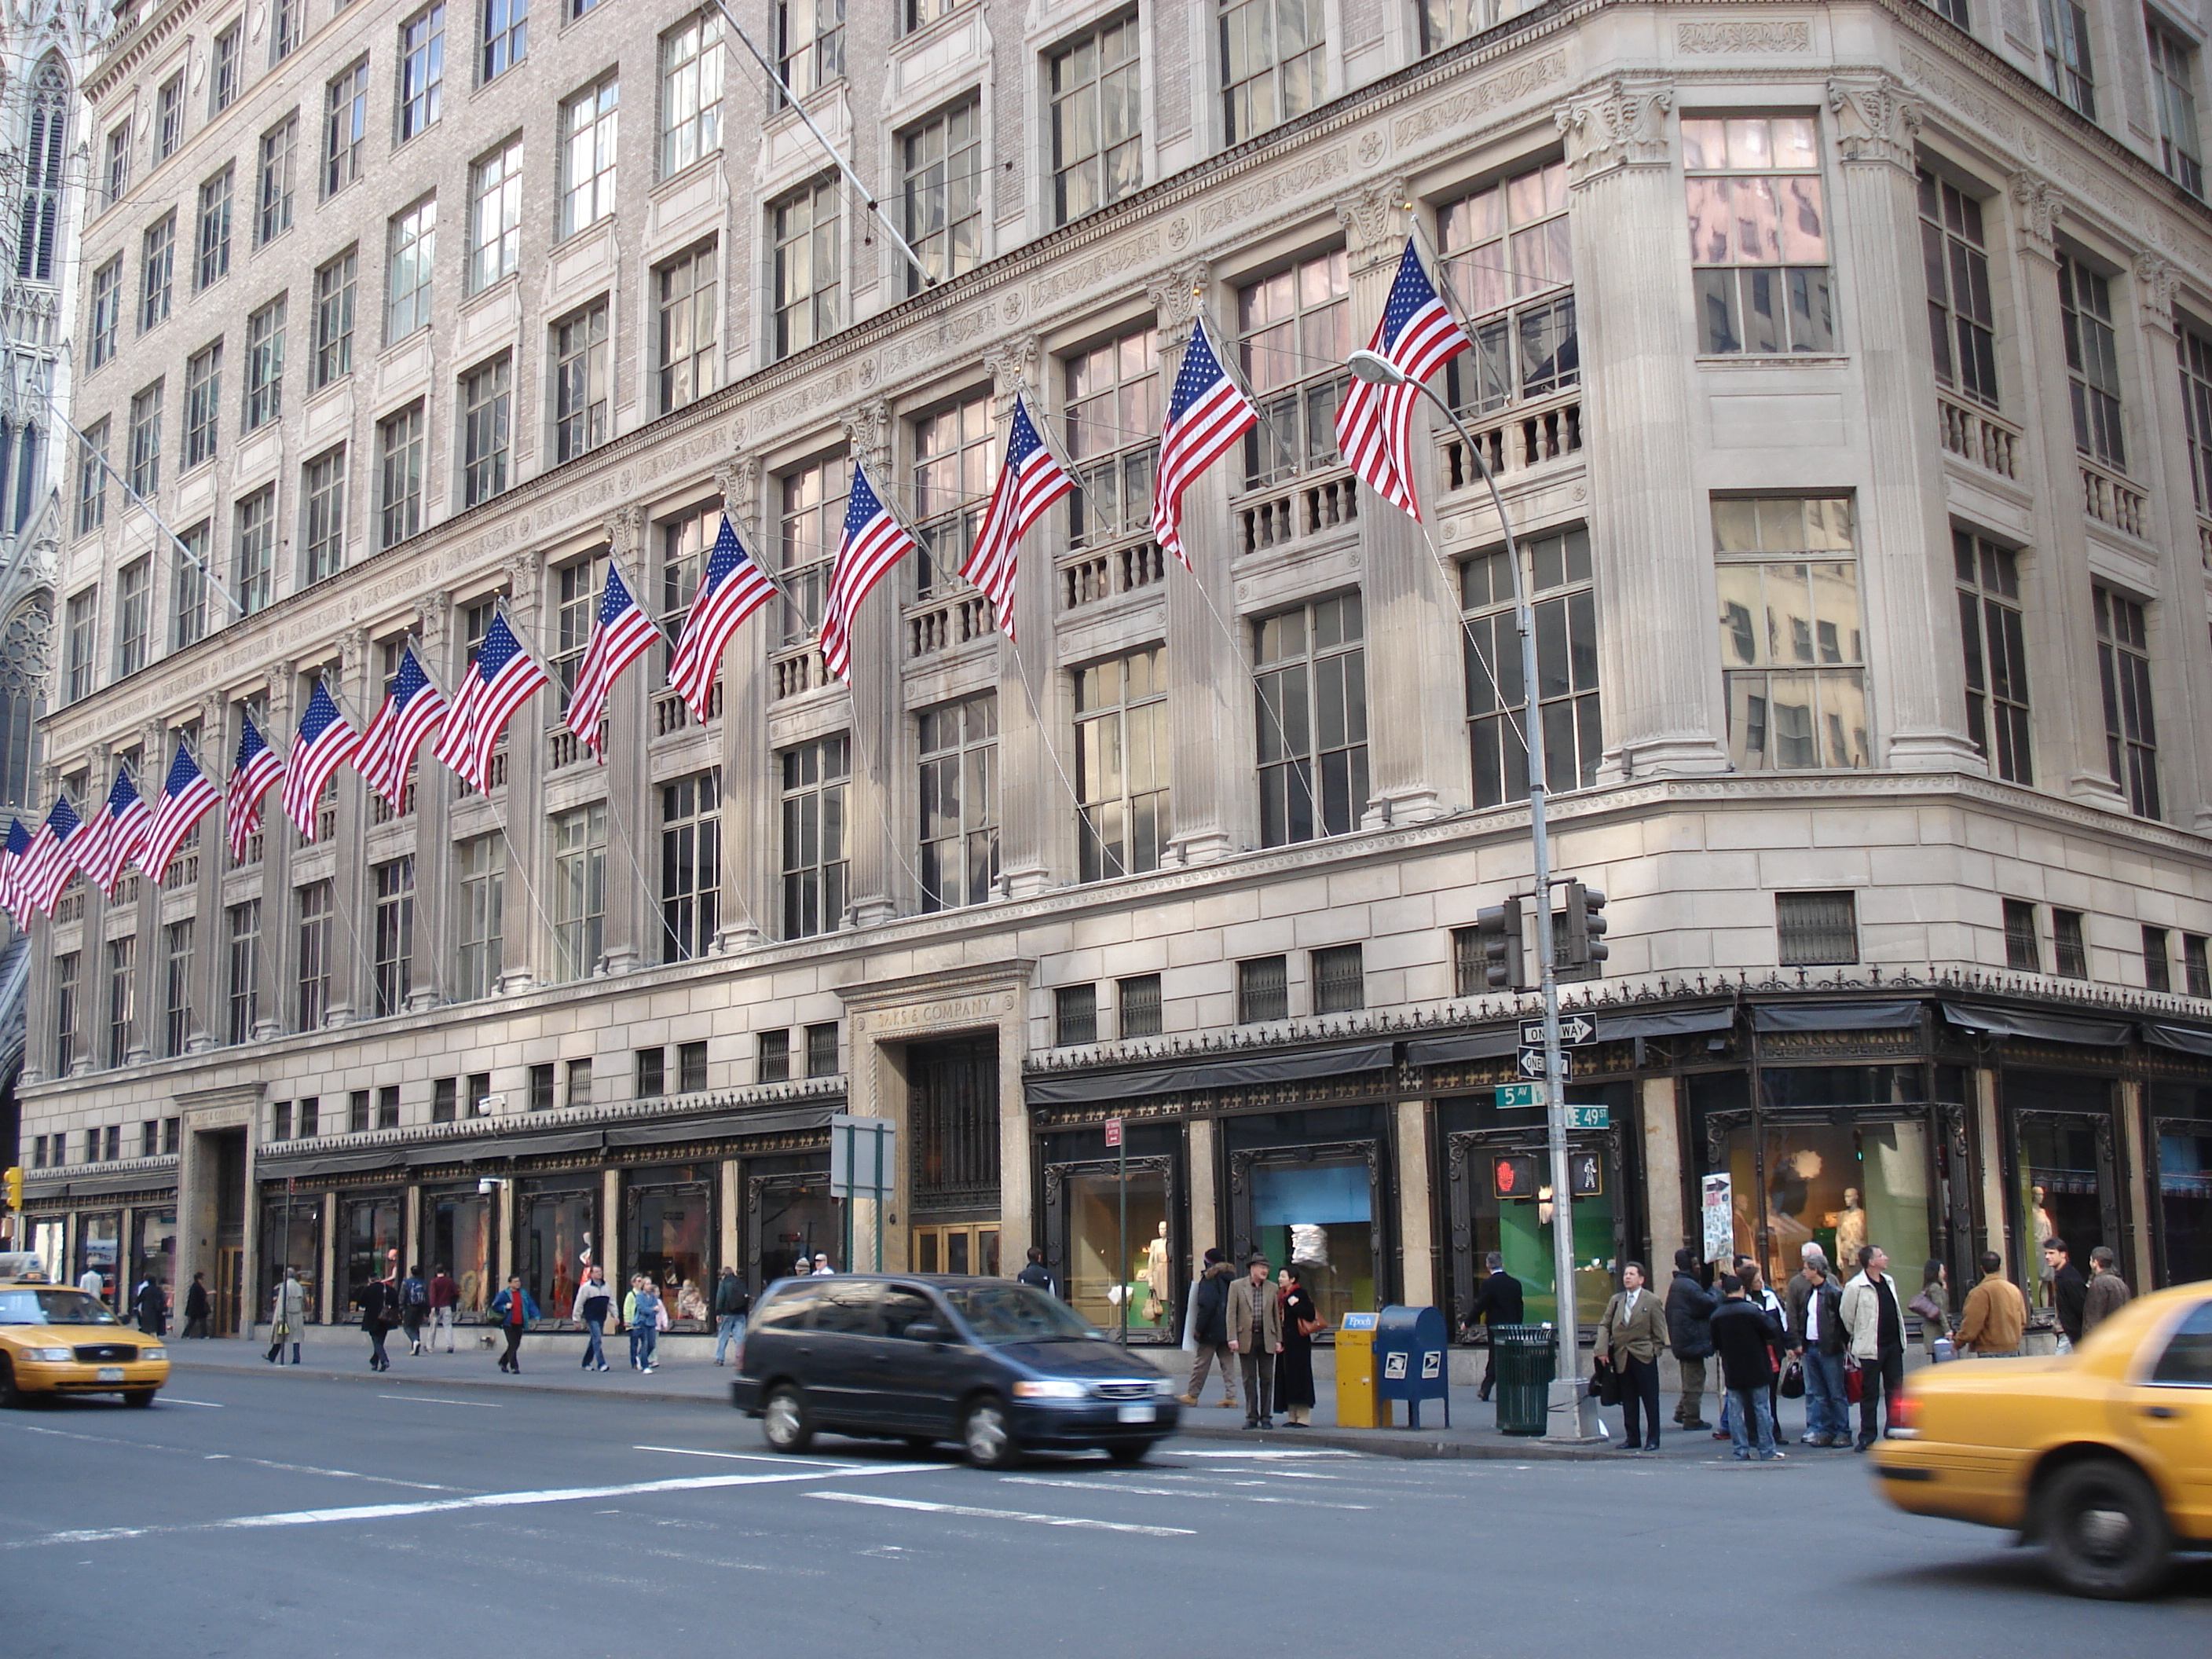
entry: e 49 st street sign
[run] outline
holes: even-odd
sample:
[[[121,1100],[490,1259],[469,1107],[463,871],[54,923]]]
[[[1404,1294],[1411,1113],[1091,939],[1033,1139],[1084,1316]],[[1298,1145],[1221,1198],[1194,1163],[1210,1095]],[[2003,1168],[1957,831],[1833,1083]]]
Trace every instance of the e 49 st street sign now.
[[[1495,1090],[1496,1106],[1502,1110],[1541,1109],[1549,1103],[1545,1084],[1532,1082],[1498,1085]],[[1609,1108],[1602,1104],[1568,1104],[1564,1108],[1569,1130],[1609,1129]]]

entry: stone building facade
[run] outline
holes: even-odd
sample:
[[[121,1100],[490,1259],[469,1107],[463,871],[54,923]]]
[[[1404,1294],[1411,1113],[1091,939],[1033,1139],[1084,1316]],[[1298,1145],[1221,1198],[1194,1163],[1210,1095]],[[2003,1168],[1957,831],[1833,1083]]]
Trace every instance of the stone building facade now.
[[[703,727],[647,672],[616,690],[602,768],[540,697],[514,720],[487,795],[424,757],[398,814],[342,775],[308,840],[276,814],[234,865],[212,818],[164,878],[71,896],[40,936],[25,1121],[33,1220],[58,1267],[136,1267],[165,1224],[232,1322],[280,1262],[303,1268],[328,1319],[387,1249],[456,1272],[472,1305],[510,1268],[558,1312],[584,1256],[662,1278],[684,1316],[725,1261],[760,1283],[811,1251],[939,1271],[1009,1271],[1036,1243],[1090,1316],[1162,1340],[1206,1247],[1313,1262],[1328,1315],[1379,1299],[1464,1305],[1491,1249],[1553,1297],[1538,1116],[1498,1107],[1524,1004],[1486,989],[1471,930],[1530,875],[1504,543],[1474,453],[1498,475],[1534,574],[1558,868],[1609,894],[1610,960],[1571,997],[1597,1018],[1574,1088],[1609,1118],[1576,1142],[1577,1295],[1593,1310],[1620,1265],[1692,1239],[1703,1179],[1729,1176],[1737,1243],[1781,1264],[1808,1238],[1954,1264],[1996,1247],[2033,1284],[2039,1237],[2113,1244],[2138,1284],[2212,1274],[2212,658],[2207,652],[2212,253],[2194,118],[2201,15],[1982,4],[1218,0],[1178,6],[967,0],[735,5],[805,110],[784,108],[726,26],[674,0],[392,9],[179,2],[136,8],[88,86],[113,198],[87,225],[78,418],[153,510],[98,473],[72,491],[63,633],[89,685],[46,720],[49,784],[96,800],[118,763],[155,778],[179,733],[222,770],[246,708],[284,738],[319,673],[364,720],[410,635],[450,687],[496,599],[565,678],[610,556],[673,626],[724,511],[785,589],[738,637]],[[1463,418],[1421,444],[1419,525],[1355,486],[1335,455],[1330,411],[1410,232],[1437,254],[1480,343],[1442,386]],[[1266,418],[1187,498],[1188,572],[1145,531],[1164,380],[1199,316],[1233,354]],[[1016,392],[1027,392],[1084,483],[1030,541],[1002,625],[955,575]],[[825,676],[811,638],[851,459],[864,458],[928,544],[864,609],[849,687]],[[830,1115],[891,1116],[902,1146],[892,1199],[848,1219],[827,1198]],[[847,155],[927,277],[830,167],[816,131]],[[1109,1118],[1125,1125],[1132,1228],[1119,1231]]]

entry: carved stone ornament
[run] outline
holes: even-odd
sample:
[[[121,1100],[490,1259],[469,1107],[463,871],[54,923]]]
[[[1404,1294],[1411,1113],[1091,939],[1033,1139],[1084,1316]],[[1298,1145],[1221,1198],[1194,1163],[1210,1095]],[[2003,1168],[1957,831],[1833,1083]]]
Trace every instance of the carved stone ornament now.
[[[436,592],[423,597],[417,604],[417,632],[426,649],[435,651],[443,646],[450,622],[453,603],[450,592]]]
[[[882,476],[890,465],[892,427],[890,404],[885,400],[877,398],[856,406],[842,416],[841,422],[856,459]]]
[[[2168,261],[2156,253],[2143,251],[2136,255],[2132,265],[2138,300],[2145,319],[2170,330],[2173,325],[2173,313],[2179,284],[2179,273]]]
[[[368,629],[356,627],[345,631],[341,637],[339,660],[343,671],[348,672],[368,665],[370,658],[371,639]]]
[[[1401,211],[1409,196],[1405,179],[1394,178],[1377,181],[1334,204],[1336,216],[1346,231],[1348,250],[1356,258],[1360,252],[1383,245],[1395,245],[1403,234],[1404,224]]]
[[[1846,162],[1882,162],[1911,170],[1915,164],[1915,143],[1923,117],[1919,106],[1889,76],[1880,76],[1864,79],[1831,78],[1827,86],[1827,102],[1837,120],[1839,149]]]
[[[288,722],[295,698],[299,665],[288,659],[272,663],[269,668],[267,708],[270,718]]]
[[[1185,340],[1211,282],[1210,263],[1200,258],[1173,268],[1146,287],[1146,298],[1155,309],[1160,346],[1164,349],[1178,346]]]
[[[610,548],[617,557],[634,563],[643,543],[645,511],[642,506],[633,503],[619,507],[608,515],[603,526]]]
[[[539,556],[530,550],[516,550],[502,562],[501,568],[510,606],[519,613],[534,613],[538,590]]]
[[[722,498],[724,513],[741,532],[750,528],[759,499],[763,466],[757,458],[741,454],[732,457],[716,470],[714,482]]]
[[[1555,123],[1565,138],[1570,182],[1579,186],[1605,173],[1624,166],[1664,166],[1668,161],[1669,132],[1667,120],[1674,101],[1671,87],[1632,84],[1618,77],[1599,93],[1570,101],[1555,112]]]
[[[2013,201],[2021,209],[2020,223],[2022,233],[2046,254],[2054,251],[2057,222],[2066,208],[2065,198],[2054,185],[2037,175],[2024,172],[2011,175],[2010,191]]]
[[[982,357],[983,367],[992,378],[1000,398],[1008,398],[1021,392],[1036,390],[1037,369],[1042,343],[1040,337],[1032,334],[1011,338],[987,350]]]

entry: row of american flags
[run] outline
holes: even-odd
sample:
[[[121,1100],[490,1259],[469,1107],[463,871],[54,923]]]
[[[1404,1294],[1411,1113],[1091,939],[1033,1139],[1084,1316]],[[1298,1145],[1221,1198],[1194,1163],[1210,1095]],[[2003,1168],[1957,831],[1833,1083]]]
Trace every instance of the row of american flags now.
[[[374,719],[356,728],[325,681],[318,680],[285,755],[272,747],[248,711],[221,792],[180,734],[161,792],[149,807],[126,765],[118,767],[106,801],[87,818],[64,792],[34,833],[13,817],[0,848],[0,903],[24,927],[33,913],[48,917],[78,874],[112,897],[131,863],[158,884],[188,835],[220,803],[233,860],[244,859],[270,789],[282,781],[282,806],[306,841],[319,838],[318,805],[331,779],[348,763],[396,811],[422,745],[477,792],[489,790],[495,745],[514,714],[555,681],[499,606],[451,697],[440,689],[409,640]],[[1417,519],[1411,422],[1422,383],[1473,342],[1445,303],[1409,238],[1369,349],[1390,360],[1408,378],[1389,386],[1352,379],[1340,402],[1335,432],[1345,462],[1387,501]],[[1224,366],[1201,315],[1194,323],[1169,400],[1161,437],[1151,531],[1156,543],[1192,569],[1182,537],[1182,500],[1197,480],[1260,420],[1251,397]],[[1048,509],[1079,487],[1022,396],[1015,398],[1002,466],[960,572],[989,601],[998,628],[1012,640],[1019,544]],[[780,592],[725,516],[667,670],[667,682],[702,725],[725,653],[738,629]],[[917,533],[857,460],[819,623],[818,648],[830,672],[849,679],[854,627],[861,605],[900,561],[920,549]],[[604,718],[617,680],[662,636],[611,559],[563,720],[596,758],[604,761]]]

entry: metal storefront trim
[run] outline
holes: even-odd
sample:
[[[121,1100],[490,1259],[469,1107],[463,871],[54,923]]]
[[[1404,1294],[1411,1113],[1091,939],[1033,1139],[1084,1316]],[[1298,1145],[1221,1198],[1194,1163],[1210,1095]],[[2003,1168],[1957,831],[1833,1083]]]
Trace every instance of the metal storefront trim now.
[[[1731,1030],[1736,1018],[1733,1006],[1713,1008],[1656,1012],[1614,1016],[1598,1015],[1596,1042],[1601,1042]]]
[[[1248,1086],[1384,1070],[1392,1065],[1394,1044],[1387,1042],[1346,1045],[1300,1053],[1252,1054],[1247,1057],[1136,1070],[1031,1079],[1027,1086],[1027,1100],[1032,1104],[1078,1103]]]
[[[264,1158],[258,1163],[258,1178],[262,1181],[358,1173],[386,1170],[399,1170],[404,1165],[404,1150],[394,1146],[371,1150],[331,1153],[320,1156],[281,1159]]]
[[[595,1128],[501,1139],[477,1140],[412,1147],[406,1152],[405,1163],[411,1168],[459,1163],[478,1163],[501,1159],[601,1149],[606,1132]]]
[[[1944,1000],[1940,1006],[1944,1017],[1955,1026],[1995,1036],[2014,1036],[2082,1046],[2110,1048],[2126,1046],[2133,1034],[2132,1024],[2124,1021],[2094,1021],[2015,1011],[1978,1008]]]
[[[139,1170],[117,1176],[72,1177],[59,1183],[40,1183],[27,1192],[26,1206],[64,1204],[76,1198],[93,1196],[103,1197],[139,1192],[152,1194],[173,1193],[177,1182],[174,1169],[165,1171]]]
[[[1753,1011],[1753,1029],[1761,1032],[1799,1032],[1910,1029],[1919,1024],[1922,1004],[1914,1000],[1883,1000],[1880,1001],[1825,1001],[1755,1006]]]
[[[720,1115],[708,1118],[610,1128],[604,1135],[608,1148],[665,1146],[827,1127],[835,1109],[829,1103],[793,1108],[778,1111]]]

